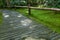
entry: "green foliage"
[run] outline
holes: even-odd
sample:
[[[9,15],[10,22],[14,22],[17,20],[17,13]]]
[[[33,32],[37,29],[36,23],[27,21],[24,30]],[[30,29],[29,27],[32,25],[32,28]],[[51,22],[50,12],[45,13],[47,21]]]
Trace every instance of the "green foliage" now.
[[[28,2],[29,0],[15,0],[10,0],[10,5],[14,6],[12,5],[17,6],[27,6],[27,3],[30,3]],[[37,5],[39,0],[30,0],[31,1],[31,3],[30,1],[31,6],[33,6]]]
[[[0,0],[0,7],[2,7],[6,6],[6,1],[2,0]]]
[[[42,5],[46,7],[56,8],[60,8],[60,0],[29,0],[31,1],[27,0],[10,0],[10,6],[27,6],[27,5],[30,1],[31,6],[37,6]],[[7,6],[6,1],[2,0],[0,0],[0,7],[1,7],[4,6],[2,7]],[[28,1],[29,1],[29,2],[28,3]]]
[[[31,2],[31,6],[38,6],[38,1],[40,0],[31,0],[30,4]]]
[[[26,6],[27,4],[28,3],[24,0],[10,0],[10,5],[13,6]]]
[[[26,6],[27,4],[28,3],[24,0],[10,0],[9,5],[12,6]],[[2,0],[0,0],[0,7],[2,7],[7,6],[7,5],[6,1]]]
[[[27,4],[27,2],[25,1],[20,1],[20,5],[22,6],[26,6]]]
[[[59,8],[60,8],[60,0],[46,0],[47,2],[46,1],[47,7]]]
[[[10,0],[9,5],[12,6],[27,6],[27,5],[29,2],[28,3],[29,0],[14,0]],[[40,0],[30,0],[31,1],[31,3],[30,1],[31,6],[35,6],[38,5],[38,1]],[[0,2],[0,6],[7,6],[6,1],[2,0],[0,0],[1,4]]]

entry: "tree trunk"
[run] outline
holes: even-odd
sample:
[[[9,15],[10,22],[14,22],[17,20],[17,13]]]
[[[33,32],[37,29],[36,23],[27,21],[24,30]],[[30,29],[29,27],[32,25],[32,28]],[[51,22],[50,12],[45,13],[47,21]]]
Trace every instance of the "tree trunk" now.
[[[6,0],[7,7],[9,7],[10,6],[9,1],[11,0]]]
[[[30,4],[28,4],[28,10],[30,16],[31,14]]]

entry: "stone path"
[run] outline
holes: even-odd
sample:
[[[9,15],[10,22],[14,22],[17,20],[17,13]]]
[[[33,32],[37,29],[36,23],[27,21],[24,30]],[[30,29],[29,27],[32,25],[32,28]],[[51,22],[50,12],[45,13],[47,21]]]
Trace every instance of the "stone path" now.
[[[3,14],[3,23],[0,27],[0,40],[60,40],[60,34],[59,34],[55,32],[54,32],[48,28],[42,25],[43,24],[38,24],[37,22],[33,21],[30,19],[24,16],[18,12],[9,10],[1,10],[1,11]]]

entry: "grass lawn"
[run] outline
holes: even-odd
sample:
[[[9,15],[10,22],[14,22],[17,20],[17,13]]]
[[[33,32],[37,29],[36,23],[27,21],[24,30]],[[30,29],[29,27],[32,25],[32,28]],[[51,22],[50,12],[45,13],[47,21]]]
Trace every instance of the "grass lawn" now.
[[[54,14],[54,12],[53,11],[41,10],[36,10],[32,9],[31,12],[32,15],[30,17],[34,20],[38,21],[38,22],[43,24],[44,25],[45,25],[54,31],[58,32],[59,34],[60,32],[60,14],[58,13],[59,14]],[[25,15],[29,15],[27,13],[27,9],[17,9],[15,10]]]
[[[2,22],[2,13],[0,13],[0,25]]]

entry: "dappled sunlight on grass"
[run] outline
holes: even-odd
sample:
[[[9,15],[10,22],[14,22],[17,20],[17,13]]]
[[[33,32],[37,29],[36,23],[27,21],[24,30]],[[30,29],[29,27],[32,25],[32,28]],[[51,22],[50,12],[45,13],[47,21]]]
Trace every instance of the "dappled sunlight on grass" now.
[[[51,11],[45,11],[41,10],[43,11],[37,11],[39,10],[36,11],[35,9],[35,14],[32,10],[32,13],[33,17],[34,17],[44,24],[47,25],[47,26],[55,31],[56,31],[60,32],[60,14],[55,14]],[[48,13],[48,14],[47,15],[47,13]]]

